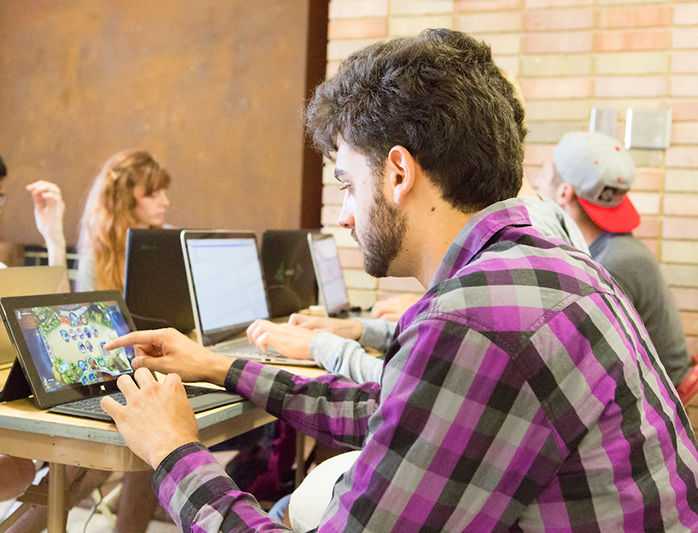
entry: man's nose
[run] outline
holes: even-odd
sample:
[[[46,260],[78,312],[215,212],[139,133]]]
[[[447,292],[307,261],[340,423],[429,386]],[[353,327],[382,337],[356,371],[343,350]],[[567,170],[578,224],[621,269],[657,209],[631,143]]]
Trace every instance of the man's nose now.
[[[346,229],[352,229],[355,224],[354,212],[352,208],[348,205],[351,202],[345,197],[339,216],[338,220],[338,224],[342,227]]]

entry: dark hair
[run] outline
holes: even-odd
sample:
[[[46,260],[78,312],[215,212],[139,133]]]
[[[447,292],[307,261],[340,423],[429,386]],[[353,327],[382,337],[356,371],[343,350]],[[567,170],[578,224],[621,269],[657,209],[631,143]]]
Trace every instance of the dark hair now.
[[[7,174],[7,169],[3,160],[1,156],[0,159],[0,179],[3,179]]]
[[[515,89],[494,63],[489,45],[462,33],[444,29],[429,29],[417,36],[376,43],[353,54],[341,63],[336,75],[322,83],[316,90],[306,109],[306,125],[316,147],[329,158],[336,151],[339,138],[367,157],[372,168],[381,176],[389,150],[399,144],[409,150],[433,183],[440,187],[444,199],[465,212],[480,210],[498,201],[516,196],[522,184],[524,140],[526,134],[523,106],[516,96]]]

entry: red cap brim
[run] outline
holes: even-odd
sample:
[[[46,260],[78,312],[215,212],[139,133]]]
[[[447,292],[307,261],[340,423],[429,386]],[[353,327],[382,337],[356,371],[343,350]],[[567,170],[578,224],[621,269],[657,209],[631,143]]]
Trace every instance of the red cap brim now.
[[[598,206],[590,203],[580,197],[577,197],[584,210],[594,222],[604,230],[614,233],[624,233],[629,232],[636,228],[640,223],[640,216],[628,197],[626,195],[618,206],[614,208],[607,208]]]

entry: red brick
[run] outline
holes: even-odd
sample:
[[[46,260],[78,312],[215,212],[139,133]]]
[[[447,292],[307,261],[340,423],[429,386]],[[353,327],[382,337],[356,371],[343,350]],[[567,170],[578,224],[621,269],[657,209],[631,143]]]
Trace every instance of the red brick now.
[[[525,6],[527,9],[550,8],[568,7],[577,6],[584,6],[593,5],[593,0],[525,0]]]
[[[681,239],[690,240],[695,239],[698,235],[695,228],[698,227],[698,218],[692,217],[664,217],[662,224],[662,238],[667,239]]]
[[[554,78],[550,79],[535,79],[523,80],[522,85],[523,98],[526,100],[549,99],[580,98],[590,97],[592,92],[592,80],[588,78],[575,78],[557,79]]]
[[[341,191],[339,186],[330,186],[326,185],[323,187],[322,200],[323,204],[328,205],[342,205],[344,197],[344,191]]]
[[[680,145],[683,144],[698,144],[698,122],[673,122],[672,126],[671,143]]]
[[[480,34],[487,33],[495,33],[521,30],[521,14],[517,11],[504,11],[500,12],[472,13],[455,15],[454,20],[454,27],[460,31],[468,33],[476,33]]]
[[[525,15],[524,24],[524,28],[528,31],[558,31],[568,29],[584,29],[593,27],[593,11],[590,9],[572,9],[570,10],[546,10],[529,12]]]
[[[671,19],[671,8],[668,6],[644,6],[642,7],[615,8],[601,10],[599,14],[597,27],[602,28],[628,28],[647,27],[666,26],[670,25]]]
[[[595,78],[595,96],[600,98],[615,97],[621,98],[628,97],[661,97],[667,95],[667,82],[665,77],[655,76],[629,76],[623,77]]]
[[[659,235],[659,221],[658,217],[648,216],[642,216],[640,225],[634,230],[633,229],[633,234],[639,238],[644,239],[656,239]]]
[[[687,336],[686,339],[686,346],[689,354],[693,354],[698,353],[698,336]],[[698,438],[698,434],[697,433],[696,438]]]
[[[660,210],[661,198],[659,193],[647,192],[641,192],[633,190],[629,192],[629,197],[635,206],[638,212],[643,216],[659,214]]]
[[[331,40],[354,39],[359,39],[382,38],[387,36],[387,19],[383,18],[376,18],[372,19],[337,19],[329,21],[328,32],[328,38]]]
[[[654,256],[658,258],[659,249],[658,242],[656,239],[641,239],[641,242],[643,242]]]
[[[677,4],[674,5],[674,15],[673,20],[675,25],[679,26],[684,25],[698,25],[698,3],[684,4]]]
[[[673,100],[672,105],[673,112],[672,113],[672,121],[685,121],[698,120],[698,100]]]
[[[685,193],[681,194],[668,193],[664,194],[663,211],[665,215],[681,215],[690,216],[696,214],[696,206],[698,206],[698,194],[693,194]]]
[[[379,288],[383,291],[424,293],[425,291],[424,287],[414,278],[403,278],[388,277],[379,279]]]
[[[635,178],[633,182],[632,189],[636,191],[659,191],[661,186],[662,174],[661,170],[652,168],[638,168],[636,171]]]
[[[541,144],[527,144],[525,154],[525,165],[529,166],[542,167],[543,163],[552,156],[552,153],[555,146],[554,144],[549,144],[545,145]],[[530,179],[532,180],[537,176],[531,176]]]
[[[675,73],[698,73],[698,54],[694,51],[687,51],[683,52],[674,52],[671,56],[671,71]]]
[[[456,0],[454,7],[454,12],[479,12],[521,9],[522,0]]]
[[[698,289],[692,288],[680,288],[672,287],[672,293],[680,310],[687,311],[698,311]]]
[[[388,0],[332,0],[329,4],[329,19],[348,18],[379,17],[387,17],[388,13]]]
[[[627,51],[650,50],[665,49],[669,47],[670,35],[668,30],[645,30],[647,31],[609,32],[597,33],[595,36],[594,51]]]
[[[698,96],[698,75],[675,75],[670,77],[671,83],[671,95],[675,97]]]
[[[698,168],[698,151],[695,147],[677,146],[672,146],[666,150],[666,166],[671,167],[675,167]]]
[[[331,77],[337,72],[338,68],[341,63],[341,61],[335,60],[333,61],[328,61],[326,67],[326,78],[330,78]]]
[[[338,248],[338,254],[341,265],[345,268],[353,268],[358,269],[363,268],[363,258],[361,253],[358,249],[354,248]]]
[[[672,34],[672,47],[679,49],[694,49],[698,48],[698,28],[693,27],[689,28],[682,28],[674,28]]]
[[[681,319],[685,335],[692,335],[690,336],[698,335],[698,313],[692,312],[680,312]]]
[[[593,44],[593,37],[591,32],[553,32],[549,33],[532,33],[524,35],[524,52],[528,54],[549,53],[591,52]]]
[[[328,225],[337,225],[341,209],[341,205],[327,204],[322,207],[321,216],[321,222],[323,226]]]

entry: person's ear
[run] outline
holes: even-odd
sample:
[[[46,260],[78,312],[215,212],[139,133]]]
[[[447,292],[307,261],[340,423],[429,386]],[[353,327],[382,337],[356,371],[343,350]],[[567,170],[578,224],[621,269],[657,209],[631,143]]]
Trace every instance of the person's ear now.
[[[411,190],[414,184],[416,176],[416,163],[414,158],[408,150],[401,146],[395,146],[389,151],[388,158],[387,169],[390,187],[392,192],[394,203],[400,204]]]
[[[555,196],[555,200],[561,207],[565,207],[567,205],[571,202],[575,195],[574,191],[574,187],[568,183],[564,182],[559,184],[556,190]]]

